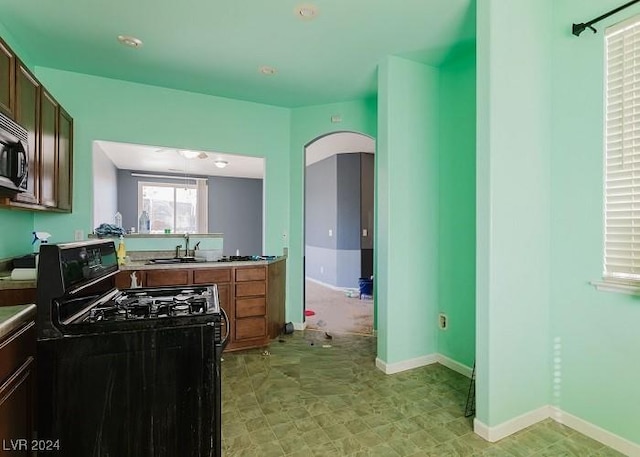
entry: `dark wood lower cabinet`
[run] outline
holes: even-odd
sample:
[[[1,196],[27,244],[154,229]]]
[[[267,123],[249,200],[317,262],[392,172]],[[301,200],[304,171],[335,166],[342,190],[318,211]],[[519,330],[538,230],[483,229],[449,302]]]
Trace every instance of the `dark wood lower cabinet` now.
[[[220,303],[229,318],[231,332],[226,350],[230,351],[264,346],[279,335],[283,327],[285,318],[285,293],[286,261],[283,259],[269,264],[256,266],[250,263],[246,266],[223,268],[194,268],[189,266],[167,269],[145,269],[120,271],[116,276],[115,285],[119,289],[129,288],[131,281],[130,275],[135,273],[139,285],[150,287],[216,283],[218,287]]]
[[[175,285],[186,285],[190,284],[191,271],[187,269],[173,269],[169,270],[149,270],[145,272],[145,282],[143,283],[144,287],[172,286]]]
[[[35,419],[35,394],[36,390],[35,369],[36,342],[35,323],[31,321],[7,336],[0,342],[0,456],[31,456],[33,447],[31,441],[34,437]]]

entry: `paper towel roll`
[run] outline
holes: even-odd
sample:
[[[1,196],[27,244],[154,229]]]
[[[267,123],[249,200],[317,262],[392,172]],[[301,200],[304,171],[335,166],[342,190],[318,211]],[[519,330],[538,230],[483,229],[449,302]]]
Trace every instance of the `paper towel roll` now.
[[[36,280],[36,272],[37,272],[36,268],[14,268],[11,273],[11,280]]]

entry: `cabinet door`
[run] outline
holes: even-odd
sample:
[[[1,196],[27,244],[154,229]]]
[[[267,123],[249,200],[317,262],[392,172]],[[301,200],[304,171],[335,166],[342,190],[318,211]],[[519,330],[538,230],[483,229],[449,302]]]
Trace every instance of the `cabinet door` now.
[[[19,439],[31,440],[33,436],[34,422],[33,414],[35,409],[35,383],[34,372],[35,362],[33,357],[29,357],[0,390],[0,436],[5,437],[5,451],[12,438],[15,442]],[[12,450],[11,456],[29,456],[32,454],[27,450]]]
[[[234,337],[235,341],[263,338],[266,336],[266,318],[262,317],[248,317],[250,318],[236,319],[235,324],[235,333]]]
[[[15,56],[9,47],[0,39],[0,111],[12,118],[14,115],[14,99],[15,95],[14,90],[15,85],[14,81],[15,75]]]
[[[27,191],[16,194],[15,201],[26,203],[37,204],[39,195],[39,149],[38,134],[40,111],[40,84],[24,65],[18,59],[16,69],[16,122],[27,130],[28,138],[28,156],[29,164],[28,168]]]
[[[263,281],[251,281],[253,282],[236,283],[236,288],[235,293],[236,297],[264,296],[266,293],[266,283]]]
[[[145,287],[167,286],[180,285],[186,285],[191,284],[189,280],[191,271],[186,269],[173,269],[171,270],[147,270],[145,273],[145,278],[146,282]]]
[[[34,426],[35,398],[34,359],[36,352],[36,331],[35,322],[30,321],[0,341],[0,437],[6,440],[28,439],[32,438]],[[12,451],[10,455],[23,456],[32,455],[28,452]],[[0,455],[6,455],[1,451]]]
[[[255,317],[259,316],[262,317],[266,315],[266,299],[263,297],[257,297],[253,298],[237,299],[236,302],[236,318]]]
[[[251,281],[266,280],[266,267],[258,267],[256,268],[240,268],[236,269],[236,281],[240,282],[245,281]]]
[[[126,289],[130,288],[132,280],[131,275],[135,275],[136,279],[138,285],[144,284],[144,271],[137,271],[125,270],[117,273],[115,277],[115,287],[119,289]]]
[[[231,280],[231,269],[214,268],[216,269],[194,269],[193,274],[194,274],[193,283],[196,284],[209,284],[214,283],[218,284],[223,283],[229,283]]]
[[[57,182],[57,197],[58,209],[71,213],[72,205],[72,165],[73,161],[72,146],[72,134],[73,122],[70,116],[61,108],[59,108],[58,127],[58,149]]]
[[[57,207],[57,201],[56,174],[58,159],[57,155],[58,143],[56,138],[58,117],[58,104],[44,88],[41,93],[40,154],[41,161],[40,172],[41,176],[40,183],[40,201],[42,205],[49,207]]]

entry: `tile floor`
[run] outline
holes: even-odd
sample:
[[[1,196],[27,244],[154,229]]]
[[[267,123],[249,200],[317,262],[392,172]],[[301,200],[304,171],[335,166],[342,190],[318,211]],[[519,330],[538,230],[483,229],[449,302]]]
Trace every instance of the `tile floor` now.
[[[305,331],[282,337],[283,342],[273,341],[265,355],[261,349],[225,354],[223,365],[223,457],[242,456],[288,456],[295,457],[322,456],[452,456],[558,457],[617,456],[622,455],[568,428],[549,420],[533,426],[497,443],[488,443],[473,433],[470,419],[463,416],[469,382],[466,378],[438,364],[386,376],[374,366],[376,338],[351,335],[334,335],[332,340],[326,340],[323,332]]]

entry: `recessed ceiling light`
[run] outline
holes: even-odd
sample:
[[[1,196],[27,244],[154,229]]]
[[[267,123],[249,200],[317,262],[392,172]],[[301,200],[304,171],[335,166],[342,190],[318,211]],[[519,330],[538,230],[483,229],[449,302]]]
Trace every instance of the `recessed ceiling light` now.
[[[143,43],[142,40],[139,39],[135,37],[126,35],[119,35],[117,38],[120,43],[127,46],[131,47],[136,48],[142,47]]]
[[[187,159],[194,159],[198,157],[199,157],[200,153],[198,151],[184,150],[177,150],[178,154]]]
[[[316,6],[311,4],[303,4],[297,6],[294,10],[295,15],[300,19],[305,20],[311,20],[315,18],[318,14],[318,10]]]
[[[218,160],[214,161],[215,166],[219,168],[225,168],[228,164],[228,162],[224,160]]]
[[[264,65],[259,67],[259,72],[263,74],[263,75],[272,76],[276,74],[277,72],[275,68],[268,66]]]

